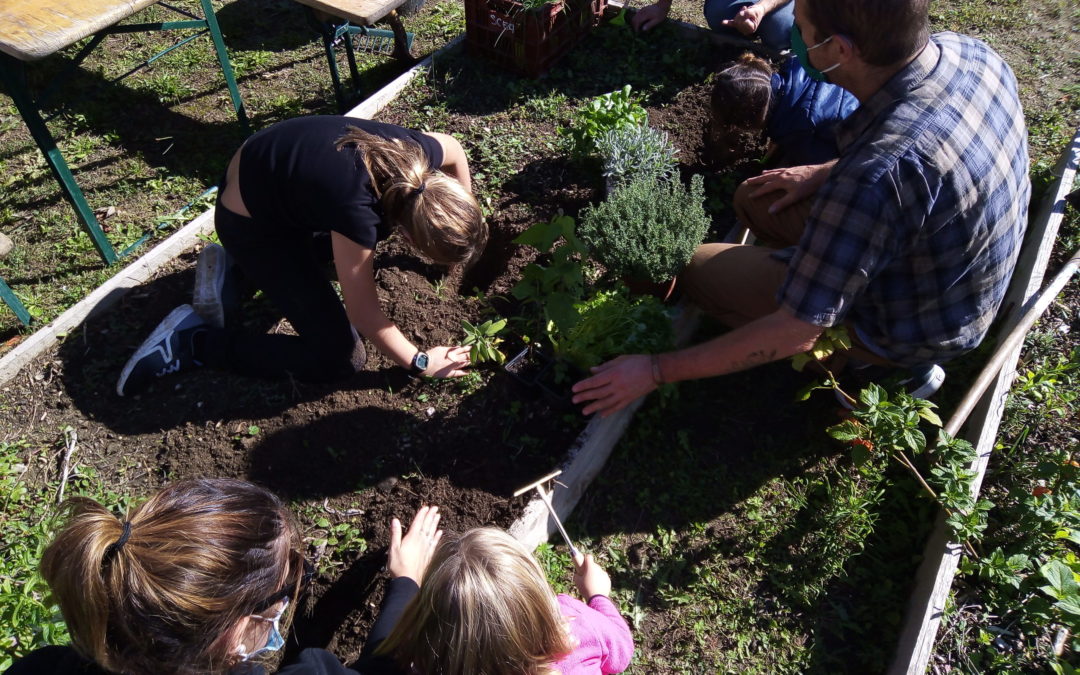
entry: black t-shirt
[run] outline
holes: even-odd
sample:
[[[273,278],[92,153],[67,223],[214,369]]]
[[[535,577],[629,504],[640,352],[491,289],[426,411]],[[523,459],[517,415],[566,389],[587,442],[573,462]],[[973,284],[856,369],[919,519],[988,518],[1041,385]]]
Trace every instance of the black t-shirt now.
[[[410,140],[420,146],[434,170],[443,164],[442,147],[435,138],[391,124],[341,116],[309,116],[285,120],[258,132],[249,138],[242,147],[239,169],[239,189],[245,206],[254,219],[262,226],[309,232],[337,232],[371,250],[391,233],[386,225],[367,170],[353,145],[335,150],[336,143],[352,125],[381,138]]]

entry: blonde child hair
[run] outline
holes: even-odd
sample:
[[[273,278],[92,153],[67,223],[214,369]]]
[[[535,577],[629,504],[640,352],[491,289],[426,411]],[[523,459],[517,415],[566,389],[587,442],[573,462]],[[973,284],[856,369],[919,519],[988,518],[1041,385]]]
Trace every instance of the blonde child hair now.
[[[389,223],[402,228],[418,251],[439,264],[467,264],[475,260],[486,244],[488,232],[480,207],[475,198],[459,181],[430,166],[428,158],[417,143],[400,139],[386,139],[351,126],[334,145],[339,150],[352,144],[370,176],[385,217]]]
[[[449,675],[546,675],[554,672],[550,666],[575,648],[554,594],[538,562],[523,545],[504,531],[494,528],[477,528],[458,535],[446,534],[437,546],[417,596],[409,603],[398,623],[375,653],[392,657],[403,667],[414,673]]]

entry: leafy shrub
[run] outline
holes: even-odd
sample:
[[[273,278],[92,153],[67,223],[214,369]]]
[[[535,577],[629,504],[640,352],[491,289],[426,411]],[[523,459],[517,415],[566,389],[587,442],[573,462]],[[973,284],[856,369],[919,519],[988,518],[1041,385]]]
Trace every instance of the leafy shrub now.
[[[689,261],[698,245],[702,242],[711,222],[703,206],[704,197],[703,178],[698,174],[692,178],[689,189],[678,181],[659,180],[653,177],[642,177],[618,186],[605,202],[586,208],[582,214],[579,235],[591,251],[592,257],[615,276],[660,283],[669,280],[678,274]]]
[[[574,305],[580,318],[563,336],[557,347],[557,354],[584,371],[619,354],[630,353],[654,353],[669,350],[673,344],[672,330],[669,316],[659,300],[650,296],[632,299],[624,289],[599,292],[587,301]]]
[[[604,132],[597,139],[595,144],[597,152],[604,160],[603,176],[611,178],[616,185],[638,177],[653,177],[663,179],[674,179],[676,174],[676,157],[677,151],[666,133],[645,125],[622,127]]]
[[[550,259],[546,263],[534,262],[523,268],[521,280],[510,290],[514,297],[538,310],[539,330],[534,332],[545,334],[553,343],[558,333],[567,329],[577,321],[577,314],[574,306],[584,295],[584,282],[583,257],[587,250],[575,233],[576,228],[574,219],[564,215],[557,215],[549,223],[537,223],[516,238],[513,243],[533,246],[543,254],[550,254]]]
[[[629,127],[639,127],[647,124],[647,110],[631,99],[631,85],[625,85],[622,89],[593,98],[577,110],[570,127],[560,129],[560,134],[567,139],[570,153],[578,159],[595,153],[597,139],[604,133],[611,130]]]

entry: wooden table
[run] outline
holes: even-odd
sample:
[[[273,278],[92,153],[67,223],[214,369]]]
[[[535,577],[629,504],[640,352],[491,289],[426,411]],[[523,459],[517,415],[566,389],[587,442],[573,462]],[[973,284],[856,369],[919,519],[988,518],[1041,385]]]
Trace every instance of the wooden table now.
[[[34,98],[27,85],[26,64],[43,59],[88,37],[94,36],[71,60],[70,69],[76,68],[108,34],[195,28],[199,33],[184,39],[181,43],[194,39],[205,32],[211,36],[239,121],[247,128],[248,123],[211,0],[200,0],[203,18],[176,9],[185,19],[174,21],[117,25],[121,21],[158,2],[158,0],[0,0],[0,84],[12,99],[60,185],[66,198],[70,201],[104,261],[110,265],[120,258],[107,239],[39,112],[45,101]],[[30,316],[0,279],[0,295],[25,324]]]

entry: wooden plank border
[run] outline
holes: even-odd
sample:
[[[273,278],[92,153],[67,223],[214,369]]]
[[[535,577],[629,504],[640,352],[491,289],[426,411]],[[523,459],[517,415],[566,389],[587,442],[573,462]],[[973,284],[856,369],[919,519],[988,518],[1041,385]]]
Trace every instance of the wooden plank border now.
[[[923,560],[918,571],[894,659],[888,671],[889,675],[923,675],[927,670],[962,550],[960,545],[949,540],[943,513],[939,513],[924,552]],[[1066,206],[1064,198],[1071,190],[1080,160],[1080,129],[1062,156],[1055,172],[1059,177],[1030,225],[1026,237],[1027,244],[1019,259],[1005,304],[1006,318],[998,329],[1000,335],[1007,335],[1018,323],[1025,305],[1040,289]],[[1022,347],[1022,342],[1008,356],[997,377],[994,387],[983,396],[968,422],[963,437],[973,443],[977,456],[970,468],[976,473],[972,492],[977,496],[981,488],[1003,413],[1005,401],[1016,374],[1015,369]]]

